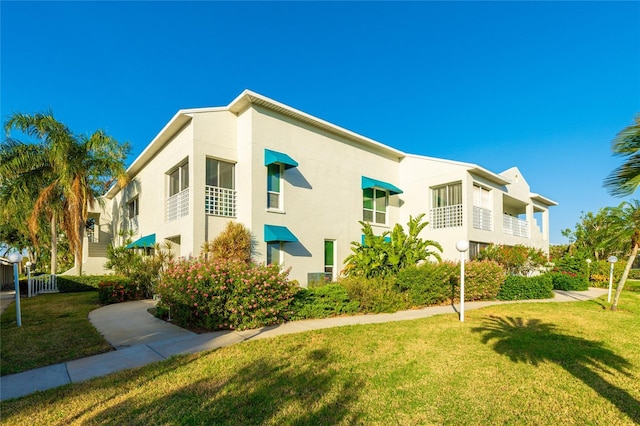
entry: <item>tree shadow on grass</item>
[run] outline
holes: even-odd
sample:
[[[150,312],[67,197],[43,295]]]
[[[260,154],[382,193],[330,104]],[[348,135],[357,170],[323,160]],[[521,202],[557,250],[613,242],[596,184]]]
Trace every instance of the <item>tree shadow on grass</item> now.
[[[554,362],[613,404],[621,411],[628,415],[635,423],[640,423],[640,402],[625,390],[607,381],[605,376],[617,372],[630,376],[628,370],[631,365],[627,360],[608,349],[600,342],[594,342],[582,338],[561,333],[555,325],[534,319],[528,320],[520,318],[490,316],[482,327],[472,329],[473,332],[482,333],[482,343],[493,345],[493,349],[499,354],[508,356],[513,362],[530,363],[534,365],[544,362]]]
[[[354,407],[362,388],[360,381],[356,376],[339,374],[329,351],[322,349],[307,352],[303,363],[265,356],[256,356],[256,360],[247,364],[231,375],[225,375],[221,372],[206,373],[206,378],[202,378],[153,400],[142,403],[135,397],[96,413],[91,419],[91,423],[162,424],[193,424],[244,425],[281,424],[293,425],[359,423],[361,416]]]

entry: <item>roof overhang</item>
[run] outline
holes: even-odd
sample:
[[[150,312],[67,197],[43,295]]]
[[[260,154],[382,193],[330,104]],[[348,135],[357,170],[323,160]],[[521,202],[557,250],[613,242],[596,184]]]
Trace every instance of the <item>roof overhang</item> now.
[[[535,201],[539,202],[548,206],[556,206],[559,204],[558,203],[537,193],[530,193],[530,198]]]

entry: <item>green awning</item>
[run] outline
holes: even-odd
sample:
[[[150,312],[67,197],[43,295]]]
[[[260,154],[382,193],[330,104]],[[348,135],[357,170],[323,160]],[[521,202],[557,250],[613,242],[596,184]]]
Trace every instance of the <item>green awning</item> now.
[[[283,164],[286,170],[287,169],[298,166],[298,163],[289,156],[287,154],[267,149],[265,149],[265,166],[272,164]]]
[[[362,189],[373,188],[377,188],[387,190],[391,194],[401,194],[404,192],[397,187],[389,183],[382,181],[363,176],[362,177]]]
[[[264,225],[264,242],[298,242],[298,240],[292,232],[288,228],[283,226],[269,225]]]
[[[155,233],[143,237],[131,243],[126,246],[126,249],[139,248],[143,248],[152,247],[155,245],[156,241],[156,235]]]

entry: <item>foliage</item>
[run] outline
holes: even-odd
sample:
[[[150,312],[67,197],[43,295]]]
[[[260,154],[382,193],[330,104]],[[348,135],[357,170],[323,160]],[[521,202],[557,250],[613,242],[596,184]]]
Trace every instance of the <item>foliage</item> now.
[[[406,292],[409,303],[414,307],[423,306],[436,305],[441,304],[453,298],[454,289],[455,283],[459,274],[459,266],[453,262],[443,262],[439,263],[425,262],[420,265],[407,267],[398,273],[397,282],[398,287],[401,292]]]
[[[156,288],[156,293],[160,296],[159,311],[161,315],[168,314],[177,325],[193,328],[218,329],[248,329],[272,325],[284,322],[291,314],[290,305],[298,289],[297,282],[288,280],[288,271],[282,271],[278,265],[258,265],[235,261],[222,261],[203,258],[180,261],[171,264]]]
[[[109,281],[104,281],[99,284],[98,295],[99,293],[99,302],[102,304],[111,304],[129,301],[141,300],[146,297],[145,292],[146,288],[140,286],[126,278],[122,277],[109,277]]]
[[[567,256],[575,256],[584,259],[601,260],[605,260],[612,255],[623,257],[628,249],[628,241],[621,240],[616,238],[611,238],[617,212],[611,208],[600,208],[596,214],[590,212],[581,214],[580,220],[575,226],[574,230],[567,229],[562,232],[571,242],[566,253]]]
[[[300,289],[294,297],[291,307],[292,315],[290,320],[298,320],[316,318],[324,318],[347,314],[353,314],[358,312],[360,307],[358,302],[350,299],[347,290],[340,284],[333,283],[312,288],[304,289]]]
[[[505,281],[502,285],[497,295],[497,299],[502,300],[516,300],[539,299],[554,298],[553,287],[553,281],[550,274],[537,275],[539,276],[528,277],[511,275],[507,277]]]
[[[350,300],[359,302],[361,312],[369,313],[392,312],[404,309],[411,307],[406,295],[401,292],[396,283],[396,278],[392,276],[380,276],[371,278],[367,278],[362,276],[352,276],[341,279],[339,282],[347,291]]]
[[[479,253],[477,260],[492,260],[503,266],[506,272],[510,275],[526,276],[540,269],[547,264],[547,259],[545,254],[541,250],[522,245],[511,246],[491,244]]]
[[[162,273],[176,257],[172,251],[172,245],[169,241],[162,244],[155,244],[151,255],[142,255],[138,249],[127,249],[126,247],[131,241],[130,236],[126,236],[122,245],[117,247],[112,244],[107,248],[107,261],[104,267],[114,270],[114,272],[127,278],[142,294],[144,298],[148,298],[152,297],[155,287],[159,281]]]
[[[55,243],[57,226],[61,226],[69,242],[69,247],[75,255],[75,263],[78,268],[78,274],[82,276],[82,261],[84,228],[88,217],[88,210],[113,183],[115,177],[120,185],[126,183],[125,162],[129,148],[128,144],[121,144],[101,130],[97,131],[90,135],[74,135],[69,128],[55,119],[50,111],[43,113],[30,114],[16,113],[10,115],[5,125],[7,132],[13,129],[21,131],[30,137],[38,139],[39,144],[13,144],[19,148],[11,150],[10,161],[4,162],[0,169],[0,177],[4,178],[13,172],[13,180],[26,181],[28,176],[40,173],[37,183],[40,192],[30,210],[29,227],[32,238],[35,242],[42,216],[46,216],[51,223],[52,243],[52,252],[57,249]],[[56,269],[52,263],[52,273]]]
[[[465,301],[488,300],[495,300],[501,286],[505,279],[505,275],[503,267],[495,261],[485,260],[480,261],[474,260],[465,263]],[[454,294],[459,301],[459,267],[457,269],[457,276],[458,280],[455,281]]]
[[[87,291],[97,291],[101,282],[113,277],[109,275],[100,275],[90,276],[86,275],[80,276],[74,276],[58,275],[56,278],[56,282],[60,293],[84,292]]]
[[[549,275],[551,276],[554,290],[577,291],[583,291],[588,290],[589,285],[585,277],[572,272],[564,271],[559,272],[550,272]]]
[[[252,256],[253,238],[250,230],[240,223],[230,221],[225,228],[214,240],[203,244],[203,251],[206,256],[219,260],[225,260],[240,261],[248,263],[252,261]]]
[[[408,234],[400,224],[396,224],[391,232],[386,231],[380,235],[375,236],[372,227],[369,223],[360,221],[364,238],[363,243],[352,242],[352,253],[345,259],[346,267],[344,272],[345,276],[355,276],[369,278],[380,277],[395,275],[401,270],[433,256],[436,260],[441,260],[439,252],[443,251],[439,243],[431,240],[424,240],[419,237],[420,232],[427,226],[429,222],[421,222],[425,214],[420,214],[415,218],[411,217],[407,223]],[[429,247],[433,247],[436,251]]]
[[[613,170],[605,180],[604,185],[608,190],[610,194],[618,197],[631,195],[637,189],[640,184],[640,113],[634,119],[635,122],[622,130],[618,133],[612,142],[611,148],[614,156],[623,157],[624,161],[622,165]]]

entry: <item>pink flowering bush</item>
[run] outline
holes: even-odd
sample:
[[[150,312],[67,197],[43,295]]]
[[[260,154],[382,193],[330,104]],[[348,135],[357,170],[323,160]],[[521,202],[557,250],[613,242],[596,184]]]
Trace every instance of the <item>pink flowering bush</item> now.
[[[282,323],[288,319],[291,313],[289,307],[298,289],[297,282],[288,280],[288,271],[282,271],[278,265],[259,265],[243,262],[200,259],[175,261],[163,275],[161,282],[156,287],[156,294],[161,298],[157,308],[160,315],[169,316],[173,322],[181,326],[193,328],[216,329],[250,329]]]

